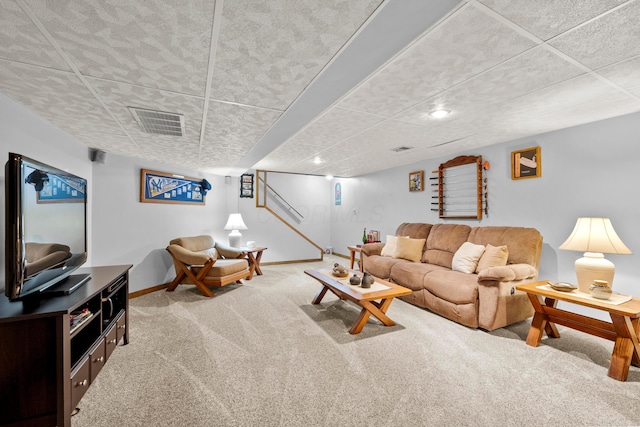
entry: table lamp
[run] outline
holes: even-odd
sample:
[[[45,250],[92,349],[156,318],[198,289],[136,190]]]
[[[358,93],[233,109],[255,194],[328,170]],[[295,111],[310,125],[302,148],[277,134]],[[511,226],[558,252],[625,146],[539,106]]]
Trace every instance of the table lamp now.
[[[575,267],[579,291],[589,293],[589,288],[594,280],[606,280],[611,288],[615,271],[615,265],[604,257],[603,253],[618,254],[632,254],[616,233],[609,218],[578,218],[575,226],[571,234],[559,248],[563,250],[572,250],[584,252],[584,257],[575,261]]]
[[[242,234],[238,231],[248,229],[244,222],[240,213],[234,213],[230,214],[227,222],[223,230],[231,230],[228,236],[229,241],[229,245],[232,247],[238,248],[241,246],[241,242]]]

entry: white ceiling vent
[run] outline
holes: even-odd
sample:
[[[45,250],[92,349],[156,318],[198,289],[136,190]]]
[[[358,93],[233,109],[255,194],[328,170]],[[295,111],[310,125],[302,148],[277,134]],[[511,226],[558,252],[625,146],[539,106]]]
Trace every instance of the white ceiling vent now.
[[[399,146],[401,147],[392,148],[391,151],[398,153],[414,148],[415,147]]]
[[[184,120],[184,116],[180,114],[156,111],[152,110],[142,109],[134,107],[128,107],[134,117],[144,132],[156,134],[175,136],[183,136],[185,129]]]

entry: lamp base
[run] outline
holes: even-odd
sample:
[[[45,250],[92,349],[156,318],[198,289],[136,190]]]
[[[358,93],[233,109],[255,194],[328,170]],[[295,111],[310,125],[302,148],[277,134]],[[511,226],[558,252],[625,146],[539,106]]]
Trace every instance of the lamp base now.
[[[605,258],[602,253],[585,252],[584,257],[575,261],[575,267],[579,292],[590,293],[590,286],[594,280],[605,280],[611,289],[615,271],[615,267],[613,263]]]
[[[229,232],[228,238],[229,242],[229,246],[236,248],[240,248],[241,247],[241,243],[242,235],[238,230],[232,230],[230,234]]]

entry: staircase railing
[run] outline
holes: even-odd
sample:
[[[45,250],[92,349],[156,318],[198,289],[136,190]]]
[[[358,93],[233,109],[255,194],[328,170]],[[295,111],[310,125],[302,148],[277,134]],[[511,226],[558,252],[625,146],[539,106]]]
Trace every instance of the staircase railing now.
[[[267,175],[268,171],[256,170],[257,183],[256,184],[256,207],[265,209],[269,212],[276,218],[313,246],[319,250],[320,255],[318,260],[322,260],[324,255],[324,249],[299,230],[286,219],[267,205],[270,198],[281,207],[283,211],[288,213],[292,220],[299,224],[305,217],[288,202],[274,189],[267,183]]]

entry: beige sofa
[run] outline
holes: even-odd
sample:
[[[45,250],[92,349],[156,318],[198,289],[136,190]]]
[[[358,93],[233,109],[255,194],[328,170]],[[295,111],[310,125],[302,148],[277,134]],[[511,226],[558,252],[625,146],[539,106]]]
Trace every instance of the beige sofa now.
[[[542,235],[534,228],[500,226],[472,227],[462,224],[444,224],[402,223],[396,231],[396,235],[410,238],[391,238],[392,242],[398,239],[420,246],[421,241],[416,239],[424,239],[424,244],[421,248],[422,253],[412,257],[418,262],[408,260],[406,255],[389,256],[388,249],[385,257],[385,243],[369,243],[362,246],[362,258],[364,269],[377,277],[391,281],[411,289],[414,293],[402,298],[406,301],[434,312],[468,327],[493,330],[525,319],[533,315],[533,309],[527,295],[515,289],[515,285],[537,280],[538,271],[542,247]],[[479,260],[481,270],[471,273],[452,270],[452,262],[459,270],[463,249],[485,246],[488,260],[490,254],[501,253],[503,258],[494,266],[491,261]]]

